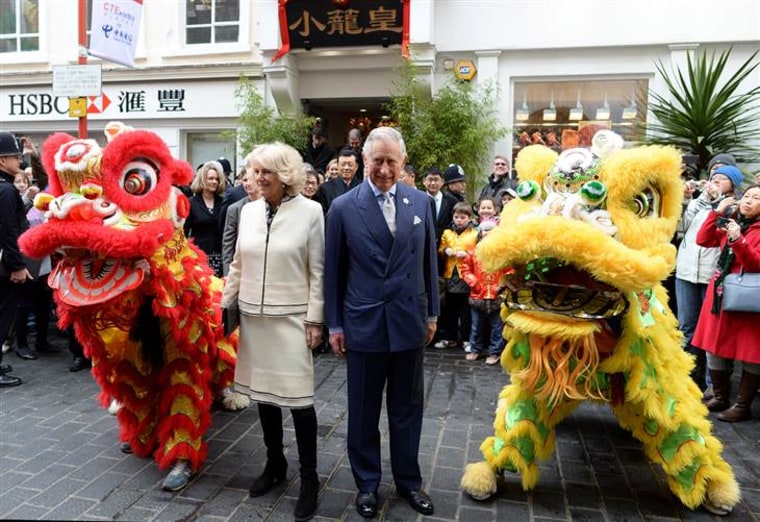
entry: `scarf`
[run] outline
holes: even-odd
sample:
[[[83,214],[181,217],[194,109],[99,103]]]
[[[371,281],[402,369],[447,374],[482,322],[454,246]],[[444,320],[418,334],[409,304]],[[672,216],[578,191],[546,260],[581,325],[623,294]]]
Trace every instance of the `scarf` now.
[[[719,315],[721,311],[724,287],[723,282],[726,276],[731,272],[731,268],[735,259],[735,254],[730,242],[727,240],[720,253],[717,264],[715,280],[713,290],[713,301],[711,311],[712,314]],[[737,217],[737,222],[740,226],[742,236],[750,226],[757,222],[757,219],[747,219],[739,213]]]

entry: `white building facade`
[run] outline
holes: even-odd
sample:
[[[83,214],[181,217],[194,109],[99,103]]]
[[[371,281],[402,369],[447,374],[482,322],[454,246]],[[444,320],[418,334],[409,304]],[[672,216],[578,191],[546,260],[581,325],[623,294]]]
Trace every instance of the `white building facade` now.
[[[733,49],[729,70],[733,70],[760,47],[760,1],[736,0],[718,5],[684,0],[594,0],[572,3],[556,0],[409,0],[405,25],[409,54],[428,92],[434,92],[470,62],[474,67],[473,83],[492,83],[499,88],[498,116],[514,134],[496,145],[494,152],[511,155],[523,144],[556,140],[558,146],[583,142],[594,129],[607,126],[631,137],[635,122],[647,118],[646,104],[652,92],[665,93],[665,85],[655,66],[659,61],[666,69],[684,65],[690,52]],[[281,24],[284,4],[277,0],[144,0],[142,25],[134,70],[104,62],[102,96],[89,101],[89,129],[94,138],[111,119],[159,132],[177,155],[195,163],[222,155],[239,158],[247,152],[235,150],[234,139],[223,132],[236,129],[238,112],[234,91],[241,74],[253,80],[270,104],[285,112],[303,109],[324,119],[334,145],[344,144],[346,131],[357,124],[375,125],[384,114],[383,106],[392,91],[402,62],[402,46],[394,42],[389,45],[330,46],[325,22],[320,45],[293,45],[289,52],[272,61],[284,45]],[[40,139],[54,130],[76,133],[77,119],[68,117],[68,100],[52,97],[51,66],[77,63],[76,0],[3,0],[12,3],[19,21],[10,29],[3,27],[0,39],[0,127]],[[311,0],[324,12],[339,11],[348,32],[348,12],[363,13],[395,10],[397,25],[402,25],[405,1]],[[755,71],[746,88],[760,84],[760,70]]]

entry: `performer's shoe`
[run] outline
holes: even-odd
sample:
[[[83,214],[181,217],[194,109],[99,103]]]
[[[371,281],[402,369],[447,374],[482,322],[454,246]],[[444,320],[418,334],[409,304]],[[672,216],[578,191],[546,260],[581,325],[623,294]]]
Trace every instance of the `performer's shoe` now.
[[[87,368],[91,367],[90,361],[84,358],[79,356],[74,356],[69,367],[69,372],[77,372]]]
[[[162,484],[162,488],[166,491],[178,491],[186,487],[193,473],[188,460],[178,460],[175,464],[173,468],[165,478]]]
[[[424,515],[432,515],[434,512],[434,507],[432,502],[428,495],[422,490],[410,491],[404,492],[400,491],[399,495],[407,500],[410,506],[416,511]]]
[[[17,356],[25,360],[33,360],[37,359],[37,355],[27,346],[18,346],[15,351]]]
[[[360,492],[357,496],[355,504],[358,514],[364,518],[374,518],[377,513],[377,506],[378,502],[376,493],[364,493]]]
[[[130,442],[124,441],[120,443],[119,448],[122,453],[127,454],[132,454],[133,452]]]

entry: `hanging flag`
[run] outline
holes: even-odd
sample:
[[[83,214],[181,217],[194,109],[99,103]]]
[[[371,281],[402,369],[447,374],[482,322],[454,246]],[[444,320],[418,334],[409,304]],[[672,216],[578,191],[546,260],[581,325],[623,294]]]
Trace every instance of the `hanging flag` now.
[[[91,31],[89,54],[105,60],[113,62],[129,67],[134,67],[134,58],[136,50],[141,19],[143,0],[92,0]]]

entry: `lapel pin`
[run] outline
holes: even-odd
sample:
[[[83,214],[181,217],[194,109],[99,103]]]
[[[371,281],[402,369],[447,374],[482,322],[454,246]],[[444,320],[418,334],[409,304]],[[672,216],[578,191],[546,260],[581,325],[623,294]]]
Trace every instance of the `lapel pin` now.
[[[404,204],[408,205],[409,203],[409,202],[408,198],[403,198],[403,200]]]

